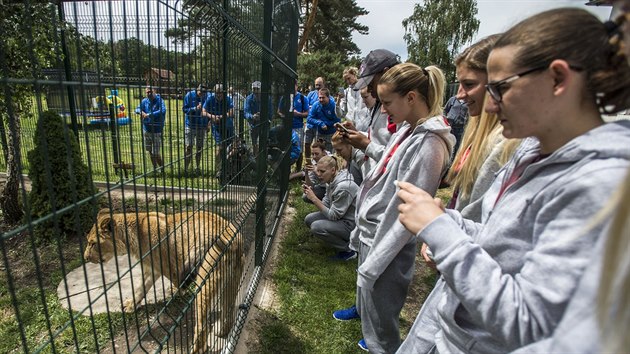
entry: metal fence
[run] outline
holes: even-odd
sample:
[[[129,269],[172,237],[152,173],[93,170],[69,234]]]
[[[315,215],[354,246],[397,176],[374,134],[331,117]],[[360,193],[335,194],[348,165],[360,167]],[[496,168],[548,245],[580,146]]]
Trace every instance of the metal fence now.
[[[251,304],[287,195],[291,125],[290,104],[294,90],[299,9],[297,0],[55,1],[1,2],[0,71],[0,168],[8,170],[0,179],[6,188],[0,199],[4,207],[10,186],[17,181],[18,202],[24,214],[21,222],[10,224],[4,212],[1,219],[0,352],[233,352]],[[188,129],[186,125],[186,102],[192,102],[200,84],[207,89],[199,110],[190,112]],[[260,95],[252,95],[253,87],[260,86]]]

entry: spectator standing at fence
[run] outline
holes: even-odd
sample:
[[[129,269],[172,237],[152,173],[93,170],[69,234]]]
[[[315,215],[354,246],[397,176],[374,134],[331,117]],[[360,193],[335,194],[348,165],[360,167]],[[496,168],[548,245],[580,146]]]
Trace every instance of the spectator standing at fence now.
[[[209,122],[208,118],[202,115],[203,105],[207,98],[207,90],[205,86],[199,84],[197,88],[187,93],[184,98],[183,111],[185,114],[185,130],[184,134],[185,146],[185,173],[188,173],[188,168],[191,163],[193,144],[196,148],[195,158],[196,166],[195,174],[200,175],[201,159],[205,140],[209,127]]]
[[[466,124],[468,120],[468,109],[466,103],[460,100],[457,96],[452,96],[447,102],[444,108],[444,113],[451,127],[452,132],[456,139],[456,143],[454,153],[458,153],[457,152],[459,148]]]
[[[344,95],[345,97],[344,101],[339,103],[345,113],[345,119],[353,122],[355,127],[358,131],[367,132],[369,125],[368,109],[365,104],[363,98],[362,100],[360,90],[354,90],[354,86],[357,82],[358,69],[355,67],[347,67],[343,73],[343,79],[348,86],[344,90]]]
[[[216,84],[214,92],[207,95],[207,98],[203,107],[203,116],[209,119],[214,140],[216,144],[215,161],[215,169],[217,176],[220,176],[221,162],[221,154],[231,142],[234,136],[233,103],[231,97],[226,97],[222,84]]]
[[[344,126],[351,131],[344,136],[354,147],[359,149],[364,152],[368,159],[363,165],[364,171],[369,171],[380,160],[381,156],[393,133],[395,133],[397,128],[395,123],[391,122],[386,112],[381,109],[381,103],[378,97],[376,88],[379,81],[382,76],[386,71],[400,63],[398,56],[390,51],[383,49],[378,49],[370,52],[362,62],[359,72],[359,79],[354,86],[354,90],[360,90],[366,87],[368,91],[376,101],[375,105],[371,112],[369,123],[369,128],[367,134],[360,132],[352,122],[343,122]]]
[[[332,259],[334,260],[347,261],[357,257],[357,253],[349,248],[350,233],[355,227],[355,218],[356,196],[358,188],[351,175],[343,165],[344,163],[340,157],[326,156],[320,159],[317,165],[317,173],[319,177],[327,186],[324,198],[320,199],[312,190],[310,186],[303,184],[304,195],[320,210],[309,214],[304,219],[312,234],[339,251]]]
[[[309,111],[307,118],[307,129],[305,139],[305,144],[310,144],[319,138],[323,139],[325,142],[326,150],[331,151],[332,149],[331,136],[336,132],[334,124],[340,122],[340,121],[335,112],[335,103],[330,97],[330,93],[327,87],[319,90],[318,102],[313,105]]]
[[[626,352],[630,346],[630,302],[628,298],[630,285],[630,263],[627,258],[630,253],[630,172],[604,209],[594,216],[594,220],[607,220],[610,214],[614,215],[611,225],[598,238],[597,244],[578,286],[562,318],[551,337],[545,339],[518,350],[512,354],[545,353],[619,353]],[[613,60],[620,62],[624,60],[630,65],[630,0],[613,0],[613,13],[619,16],[606,23],[610,38],[606,46],[612,47],[614,55]],[[621,54],[625,48],[625,59]]]
[[[360,317],[364,339],[359,342],[360,347],[373,353],[392,353],[400,346],[399,317],[413,275],[417,245],[414,235],[405,229],[398,219],[398,206],[401,202],[396,196],[397,189],[394,181],[403,180],[426,189],[432,194],[436,192],[442,176],[448,167],[450,156],[455,140],[442,116],[443,93],[446,83],[442,71],[434,66],[422,68],[410,62],[394,66],[381,76],[378,85],[378,93],[384,109],[400,127],[385,148],[381,159],[364,180],[357,195],[356,227],[351,237],[351,248],[359,251],[359,265],[357,273],[357,313]],[[335,313],[334,318],[341,318]]]
[[[300,147],[300,154],[295,163],[295,171],[298,172],[302,169],[303,156],[302,152],[304,143],[304,120],[308,115],[309,107],[308,98],[298,90],[298,83],[295,81],[292,105],[289,109],[292,116],[292,131],[298,136]],[[277,114],[284,119],[284,109],[286,109],[284,105],[284,96],[281,96]]]
[[[399,182],[400,220],[415,235],[429,245],[446,285],[441,289],[440,300],[433,308],[423,307],[399,353],[423,353],[435,350],[441,353],[504,353],[552,335],[574,293],[585,268],[592,265],[594,245],[606,223],[589,221],[606,203],[630,167],[630,124],[626,122],[604,123],[599,112],[609,110],[614,112],[628,108],[630,70],[616,55],[621,49],[618,43],[609,45],[610,31],[597,18],[585,10],[562,8],[539,13],[522,21],[503,34],[494,45],[488,60],[488,91],[491,97],[486,104],[486,111],[499,115],[505,138],[525,138],[511,160],[499,173],[484,198],[484,209],[489,208],[483,224],[468,221],[452,210],[443,211],[431,196],[408,183]],[[424,321],[436,314],[437,321]]]
[[[261,81],[256,81],[251,84],[252,89],[252,93],[246,97],[244,108],[244,115],[249,124],[254,155],[258,155],[258,141],[262,123],[261,120]],[[271,112],[272,112],[271,100],[269,97],[269,113],[268,120],[271,121],[272,116]]]
[[[145,92],[147,97],[142,100],[140,104],[136,109],[136,113],[141,115],[144,138],[144,142],[145,150],[149,152],[152,165],[155,170],[163,168],[164,164],[161,154],[162,144],[162,133],[165,122],[166,111],[166,107],[164,102],[160,95],[155,92],[151,86],[147,86]]]
[[[308,108],[309,112],[311,108],[318,100],[318,93],[321,88],[325,88],[325,81],[323,77],[317,77],[314,82],[314,88],[308,92],[306,96],[309,104]],[[308,124],[306,125],[304,136],[305,134],[304,145],[304,155],[308,162],[311,156],[311,148],[312,140],[308,141],[306,139],[306,135],[315,136],[314,132],[309,132]]]
[[[244,115],[244,111],[245,97],[237,90],[231,85],[228,90],[228,95],[232,100],[234,108],[235,129],[242,123],[241,119],[242,119]]]

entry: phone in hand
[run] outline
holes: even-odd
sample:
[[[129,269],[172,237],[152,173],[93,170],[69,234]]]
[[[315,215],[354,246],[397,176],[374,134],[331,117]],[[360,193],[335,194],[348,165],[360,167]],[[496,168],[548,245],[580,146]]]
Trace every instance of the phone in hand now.
[[[350,132],[346,127],[339,123],[335,123],[334,125],[337,130],[339,130],[345,133],[349,134]]]

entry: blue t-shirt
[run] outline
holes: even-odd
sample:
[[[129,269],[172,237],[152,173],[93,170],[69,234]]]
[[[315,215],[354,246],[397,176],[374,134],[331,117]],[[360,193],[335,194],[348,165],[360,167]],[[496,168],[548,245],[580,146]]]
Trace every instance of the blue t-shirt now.
[[[327,105],[323,106],[319,101],[312,105],[307,118],[307,128],[310,129],[317,127],[320,134],[326,135],[333,134],[335,131],[334,124],[340,121],[335,112],[335,103],[331,98]],[[325,126],[328,128],[325,130],[321,129]]]

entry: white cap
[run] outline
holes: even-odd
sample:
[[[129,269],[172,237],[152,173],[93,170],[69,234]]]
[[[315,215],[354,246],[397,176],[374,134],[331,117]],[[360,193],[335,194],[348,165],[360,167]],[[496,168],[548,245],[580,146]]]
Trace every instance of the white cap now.
[[[261,87],[261,82],[259,81],[254,81],[252,84],[252,89],[256,88],[260,89]]]

